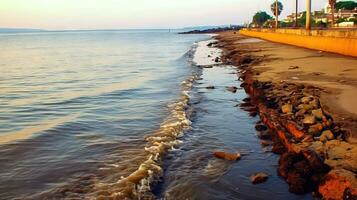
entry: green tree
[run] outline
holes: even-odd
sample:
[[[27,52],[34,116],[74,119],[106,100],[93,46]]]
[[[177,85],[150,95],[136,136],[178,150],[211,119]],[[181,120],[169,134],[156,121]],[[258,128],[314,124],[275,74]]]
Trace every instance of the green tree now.
[[[272,17],[270,15],[263,11],[259,11],[261,12],[257,12],[253,17],[253,23],[259,26],[260,27],[267,21],[270,19],[272,19]]]
[[[341,9],[352,10],[357,7],[357,2],[353,1],[340,1],[336,3],[335,7],[337,10]]]
[[[273,2],[271,5],[271,10],[274,16],[276,17],[280,15],[283,9],[283,5],[279,0],[278,3],[278,8],[277,12],[279,13],[276,13],[276,2]]]

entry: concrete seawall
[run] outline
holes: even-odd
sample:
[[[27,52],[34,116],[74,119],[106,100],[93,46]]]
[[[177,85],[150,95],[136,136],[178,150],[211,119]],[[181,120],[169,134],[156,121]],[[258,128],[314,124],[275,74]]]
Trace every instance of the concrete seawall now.
[[[259,38],[270,41],[275,42],[293,45],[306,48],[329,52],[341,54],[349,56],[357,57],[357,30],[315,30],[309,31],[297,29],[280,29],[276,30],[268,29],[240,29],[240,34],[247,36]]]

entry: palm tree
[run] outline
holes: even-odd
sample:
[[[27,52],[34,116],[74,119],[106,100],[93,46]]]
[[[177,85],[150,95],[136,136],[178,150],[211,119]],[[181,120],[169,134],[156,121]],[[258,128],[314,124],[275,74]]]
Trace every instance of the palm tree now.
[[[280,1],[276,0],[275,1],[275,2],[271,4],[271,10],[274,15],[276,19],[276,28],[278,28],[278,17],[281,13],[283,9],[283,5]]]
[[[329,4],[331,8],[332,16],[332,27],[333,27],[335,23],[334,14],[335,8],[336,0],[329,0]]]
[[[298,27],[298,0],[296,0],[296,7],[295,11],[296,9],[295,18],[295,26],[294,24],[295,28]]]

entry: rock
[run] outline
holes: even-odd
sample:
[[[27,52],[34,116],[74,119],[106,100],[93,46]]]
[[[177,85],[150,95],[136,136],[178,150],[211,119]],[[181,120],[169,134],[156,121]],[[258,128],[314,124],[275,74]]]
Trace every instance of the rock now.
[[[310,104],[300,104],[299,106],[298,104],[298,109],[301,110],[303,109],[305,112],[312,110],[314,107]]]
[[[329,169],[329,167],[324,163],[322,158],[315,152],[311,150],[303,150],[302,153],[309,163],[309,165],[314,172],[323,173],[328,171]]]
[[[313,107],[314,108],[319,108],[320,106],[320,104],[318,100],[317,99],[313,99],[313,100],[309,102],[309,105]]]
[[[315,116],[316,119],[322,120],[323,116],[323,114],[322,109],[315,109],[317,110],[312,110],[312,115]]]
[[[305,179],[301,177],[301,175],[297,172],[291,172],[293,173],[288,173],[287,180],[288,185],[289,183],[289,191],[296,194],[304,194],[306,191],[306,183],[307,183]]]
[[[286,104],[284,105],[283,105],[281,109],[283,113],[288,114],[292,113],[293,109],[292,105],[290,104]]]
[[[242,101],[246,102],[250,102],[251,100],[251,98],[249,97],[247,97],[242,100]]]
[[[298,117],[305,116],[303,115],[307,112],[306,111],[305,109],[302,109],[298,110],[295,114],[296,117]]]
[[[287,69],[292,70],[300,68],[297,66],[291,66]]]
[[[263,147],[270,146],[272,143],[272,141],[268,140],[263,140],[262,139],[261,144]]]
[[[218,57],[216,57],[214,61],[217,63],[220,62],[220,58]]]
[[[257,184],[265,182],[268,178],[270,176],[266,173],[262,172],[254,174],[250,177],[250,179],[253,184]]]
[[[264,140],[268,140],[272,139],[271,134],[267,131],[260,131],[258,136],[259,138]]]
[[[234,86],[230,87],[227,87],[227,90],[233,93],[236,93],[238,88]]]
[[[326,141],[334,139],[334,135],[330,130],[327,130],[323,131],[320,137],[320,141],[322,142],[326,142]]]
[[[219,152],[215,152],[213,153],[215,157],[231,161],[235,161],[240,159],[241,157],[240,153],[233,153]]]
[[[312,125],[316,123],[315,117],[311,115],[305,115],[304,119],[303,120],[303,124],[306,125]]]
[[[215,89],[215,87],[213,86],[207,86],[206,89]]]
[[[342,169],[334,169],[336,170],[331,170],[323,179],[322,183],[320,185],[318,190],[321,195],[322,195],[323,199],[333,200],[352,199],[350,200],[357,199],[357,182],[356,175],[352,172]]]
[[[314,136],[319,136],[324,127],[321,123],[316,123],[318,124],[312,125],[310,126],[308,130],[308,133]]]
[[[211,46],[215,45],[219,43],[215,41],[216,42],[211,42],[208,44],[206,45],[209,47],[213,47]]]
[[[267,126],[266,126],[263,124],[257,124],[255,127],[256,130],[259,131],[266,131],[268,129]]]
[[[284,145],[282,144],[274,143],[272,150],[273,153],[278,154],[282,154],[286,152],[287,151]]]
[[[301,98],[301,103],[306,104],[307,104],[314,99],[312,98],[314,97],[308,96],[310,97],[305,97]]]
[[[296,171],[304,178],[309,178],[311,175],[313,171],[312,170],[307,161],[303,160],[303,161],[296,162],[293,166]]]
[[[329,165],[330,167],[337,168],[335,167],[346,169],[352,171],[356,171],[357,173],[357,149],[356,145],[347,143],[347,142],[336,140],[330,140],[325,143],[326,155],[325,164]]]
[[[208,57],[211,57],[211,55],[208,55]]]
[[[324,145],[321,141],[316,141],[312,143],[309,148],[310,149],[316,152],[316,154],[317,152],[319,156],[323,156],[325,151],[323,144]]]

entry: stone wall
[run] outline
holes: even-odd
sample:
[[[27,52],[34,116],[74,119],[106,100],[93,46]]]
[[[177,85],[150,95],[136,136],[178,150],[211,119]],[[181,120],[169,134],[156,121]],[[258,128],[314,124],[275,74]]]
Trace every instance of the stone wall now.
[[[276,29],[278,30],[270,29],[240,29],[240,34],[252,37],[255,37],[275,42],[293,45],[306,48],[329,52],[341,54],[351,56],[357,57],[357,30],[313,30],[309,31],[301,29]]]

